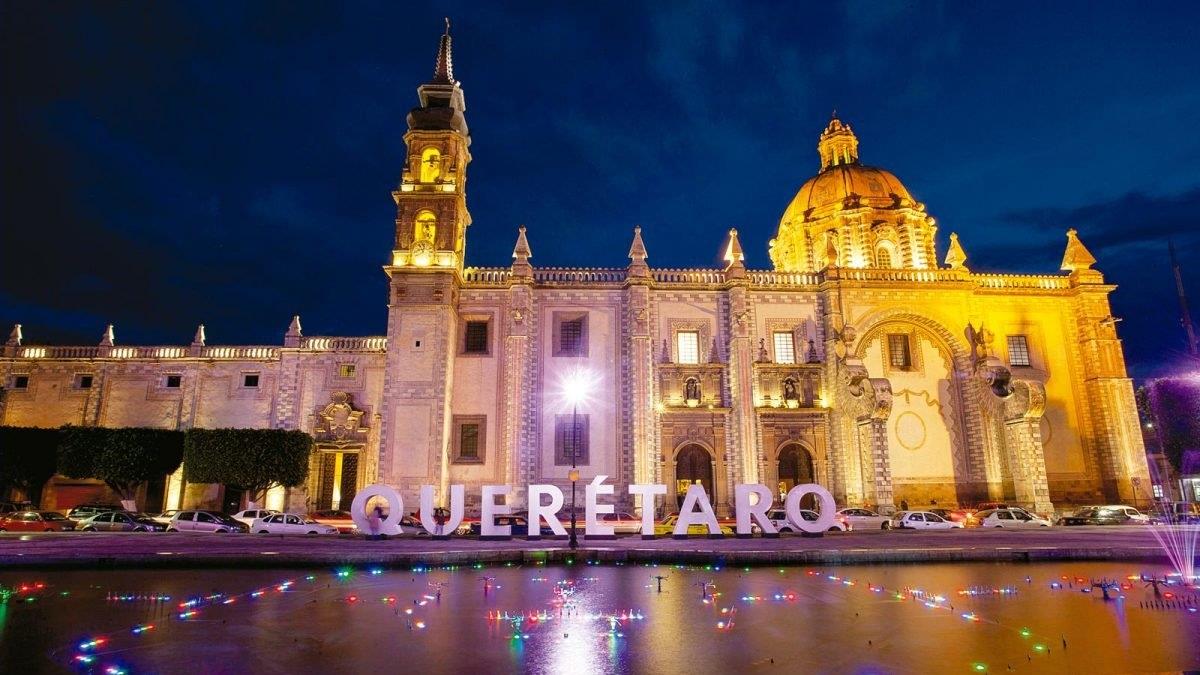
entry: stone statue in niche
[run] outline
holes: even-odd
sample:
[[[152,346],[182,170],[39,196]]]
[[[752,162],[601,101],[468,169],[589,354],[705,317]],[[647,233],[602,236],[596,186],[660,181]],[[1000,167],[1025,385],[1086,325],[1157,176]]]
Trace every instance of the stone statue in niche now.
[[[784,379],[782,390],[783,390],[783,399],[789,406],[798,400],[799,396],[795,380],[791,378]]]
[[[685,380],[684,387],[684,399],[691,405],[698,403],[701,398],[701,386],[699,380],[694,377],[690,377]]]

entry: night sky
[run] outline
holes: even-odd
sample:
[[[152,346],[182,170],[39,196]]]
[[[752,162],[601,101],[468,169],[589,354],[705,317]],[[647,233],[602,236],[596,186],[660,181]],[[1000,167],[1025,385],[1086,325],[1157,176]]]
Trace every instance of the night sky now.
[[[187,344],[199,322],[205,323],[210,344],[279,344],[292,314],[301,314],[306,335],[382,335],[394,214],[390,193],[401,173],[406,113],[417,104],[415,87],[430,78],[443,15],[453,18],[455,74],[464,87],[473,142],[468,182],[468,264],[508,265],[518,224],[526,224],[537,266],[624,266],[633,225],[640,224],[654,267],[713,266],[725,229],[738,227],[751,268],[769,268],[767,244],[796,189],[819,169],[815,143],[833,108],[858,133],[862,162],[892,170],[939,221],[939,249],[957,231],[975,271],[1057,272],[1068,227],[1076,227],[1108,280],[1121,286],[1112,298],[1133,376],[1144,377],[1180,368],[1185,345],[1167,255],[1167,237],[1175,241],[1196,315],[1200,309],[1200,55],[1194,42],[1200,3],[889,3],[875,0],[849,3],[545,4],[454,3],[420,7],[407,3],[4,2],[0,30],[3,59],[3,175],[0,235],[0,324],[24,323],[26,343],[96,344],[106,323],[114,323],[118,344]]]

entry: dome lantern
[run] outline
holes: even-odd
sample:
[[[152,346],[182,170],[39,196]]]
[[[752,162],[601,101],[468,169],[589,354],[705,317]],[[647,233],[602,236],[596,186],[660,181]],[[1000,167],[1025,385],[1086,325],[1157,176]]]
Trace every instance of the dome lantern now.
[[[822,171],[838,165],[858,163],[858,141],[850,126],[841,122],[837,117],[835,111],[831,120],[819,138],[818,149],[820,155]]]

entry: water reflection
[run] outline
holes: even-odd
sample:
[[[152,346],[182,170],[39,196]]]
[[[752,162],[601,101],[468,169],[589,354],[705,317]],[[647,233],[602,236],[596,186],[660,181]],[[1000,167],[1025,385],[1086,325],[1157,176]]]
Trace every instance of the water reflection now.
[[[1071,563],[1055,565],[958,565],[726,569],[582,566],[409,571],[248,571],[0,573],[0,584],[10,588],[41,581],[44,587],[14,595],[0,610],[0,660],[6,671],[40,671],[79,666],[78,657],[90,658],[99,673],[110,664],[136,672],[396,672],[657,672],[724,673],[773,668],[793,672],[1006,672],[1057,671],[1110,672],[1187,670],[1200,666],[1200,597],[1174,586],[1171,600],[1155,600],[1153,588],[1127,581],[1118,592],[1125,600],[1104,601],[1099,592],[1082,592],[1092,579],[1162,574],[1164,569],[1108,563]],[[98,636],[105,642],[80,649]]]

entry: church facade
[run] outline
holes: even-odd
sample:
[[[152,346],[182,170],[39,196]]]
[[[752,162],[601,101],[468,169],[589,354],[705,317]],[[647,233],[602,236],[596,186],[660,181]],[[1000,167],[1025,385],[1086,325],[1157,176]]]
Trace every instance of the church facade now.
[[[747,270],[738,232],[713,233],[725,261],[720,269],[656,269],[636,227],[631,231],[627,267],[579,269],[534,266],[535,233],[517,230],[511,267],[481,268],[468,265],[467,175],[471,158],[463,89],[454,78],[449,33],[442,38],[433,79],[419,87],[419,106],[409,114],[403,175],[395,191],[395,240],[384,270],[390,280],[385,334],[369,337],[308,336],[295,317],[279,346],[209,346],[202,325],[188,346],[123,346],[110,325],[97,346],[27,345],[17,325],[0,355],[5,387],[0,424],[23,426],[75,425],[303,429],[317,439],[307,485],[271,494],[267,506],[298,509],[347,508],[355,492],[371,482],[396,486],[412,510],[420,485],[466,484],[469,512],[477,509],[480,485],[511,485],[510,503],[523,504],[528,483],[555,483],[567,489],[573,462],[586,482],[601,474],[617,485],[617,501],[633,512],[623,485],[655,482],[669,485],[660,512],[675,511],[688,485],[702,483],[719,514],[731,513],[735,484],[762,483],[781,493],[802,482],[827,486],[841,505],[878,508],[964,505],[1002,499],[1044,512],[1071,503],[1133,502],[1149,500],[1150,484],[1133,395],[1108,298],[1113,290],[1074,231],[1068,231],[1061,271],[1041,276],[974,273],[955,234],[944,256],[936,249],[937,223],[892,173],[860,163],[857,136],[835,117],[818,138],[819,170],[787,205],[769,249],[773,270]],[[179,472],[147,499],[166,508],[233,506],[239,499],[218,485],[185,485]],[[98,484],[55,478],[42,506],[59,509],[98,495]]]

